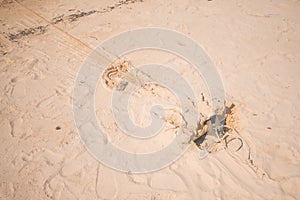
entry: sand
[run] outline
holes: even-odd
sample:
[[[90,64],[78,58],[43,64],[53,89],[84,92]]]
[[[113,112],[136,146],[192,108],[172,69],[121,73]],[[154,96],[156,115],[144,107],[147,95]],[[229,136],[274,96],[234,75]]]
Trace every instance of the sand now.
[[[50,1],[22,0],[16,1],[2,0],[0,4],[0,56],[1,116],[0,125],[0,199],[171,199],[300,199],[300,140],[299,136],[300,122],[299,88],[300,62],[300,2],[296,0],[279,0],[275,1],[259,0],[249,1],[237,0],[223,1],[219,0],[163,1],[106,1]],[[141,27],[162,27],[178,31],[194,39],[203,47],[215,65],[223,81],[227,101],[235,104],[234,114],[230,122],[237,130],[236,136],[242,138],[244,145],[238,152],[233,151],[239,145],[237,140],[231,142],[226,150],[222,144],[216,152],[201,160],[198,147],[193,143],[180,159],[167,167],[158,171],[144,174],[123,173],[112,169],[98,162],[87,150],[79,138],[73,117],[72,102],[74,83],[80,67],[88,55],[104,40],[118,33]],[[111,140],[122,148],[135,152],[149,152],[167,144],[172,138],[177,125],[176,116],[171,114],[163,136],[158,136],[157,140],[144,141],[138,145],[120,133],[115,127],[108,108],[100,101],[96,101],[96,113],[109,132]],[[201,79],[195,78],[192,69],[180,60],[162,52],[145,52],[141,51],[126,57],[134,66],[152,61],[168,64],[185,76],[195,88],[200,103],[202,91],[209,102],[209,97]],[[166,100],[174,102],[172,94],[157,89],[158,98],[152,98],[148,90],[142,90],[132,100],[131,117],[142,126],[148,125],[150,118],[149,114],[150,100],[159,102]],[[111,89],[96,92],[96,99],[110,99]],[[204,103],[201,112],[208,114]]]

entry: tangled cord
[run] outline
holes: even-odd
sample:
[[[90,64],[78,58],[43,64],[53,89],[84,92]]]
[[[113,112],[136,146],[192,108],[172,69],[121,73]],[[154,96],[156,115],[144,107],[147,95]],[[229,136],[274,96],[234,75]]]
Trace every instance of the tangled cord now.
[[[255,165],[251,157],[251,149],[249,144],[242,138],[237,130],[231,127],[224,125],[224,128],[226,128],[233,131],[232,132],[226,131],[226,132],[222,138],[207,149],[202,149],[200,152],[200,159],[202,159],[209,155],[210,153],[218,151],[222,149],[224,149],[228,154],[231,157],[238,163],[242,163],[249,167],[258,177],[262,178],[266,177],[269,178],[267,173],[262,170]],[[246,160],[243,159],[238,156],[233,154],[233,153],[228,146],[230,142],[234,141],[237,140],[240,142],[240,146],[234,151],[236,152],[240,151],[245,145],[244,145],[245,143],[248,148],[248,155]],[[223,146],[220,148],[219,144]]]
[[[237,152],[244,146],[244,142],[245,143],[248,149],[248,152],[247,161],[249,161],[252,166],[253,164],[253,160],[251,158],[251,149],[248,143],[244,140],[243,139],[239,133],[236,129],[226,125],[223,127],[233,131],[230,133],[227,131],[222,139],[225,143],[225,150],[229,149],[228,144],[233,141],[237,140],[240,141],[240,146],[234,151]],[[234,132],[236,135],[237,136],[230,139],[229,138]],[[226,151],[233,157],[235,157],[230,151]]]

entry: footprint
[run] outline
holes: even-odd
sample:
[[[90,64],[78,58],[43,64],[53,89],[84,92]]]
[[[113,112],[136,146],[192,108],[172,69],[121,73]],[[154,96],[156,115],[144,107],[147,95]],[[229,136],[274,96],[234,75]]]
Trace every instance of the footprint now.
[[[54,174],[56,175],[51,176],[45,181],[43,186],[43,190],[46,196],[51,199],[61,199],[61,194],[65,187],[63,182],[58,174]]]
[[[13,199],[15,195],[15,191],[14,184],[10,182],[6,183],[8,182],[4,182],[0,183],[0,199]]]
[[[17,137],[20,138],[24,136],[25,134],[25,132],[23,126],[23,119],[21,118],[17,118],[19,119],[16,119],[12,121],[10,121],[11,132],[11,136],[13,137]]]
[[[124,74],[130,70],[131,66],[131,64],[127,61],[118,61],[114,63],[105,70],[102,77],[106,86],[111,89],[114,89],[117,83],[119,78],[121,78]]]
[[[11,91],[11,96],[14,98],[24,98],[26,95],[26,85],[25,81],[21,81],[23,82],[18,82],[13,88],[12,93]]]

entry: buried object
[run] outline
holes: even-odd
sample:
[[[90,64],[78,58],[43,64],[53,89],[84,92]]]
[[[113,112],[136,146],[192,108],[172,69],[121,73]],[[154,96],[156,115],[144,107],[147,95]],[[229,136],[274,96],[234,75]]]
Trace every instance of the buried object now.
[[[200,150],[200,159],[201,159],[205,158],[208,154],[214,152],[214,148],[216,144],[222,142],[220,141],[224,140],[226,145],[227,145],[227,141],[226,139],[228,135],[225,134],[230,130],[227,125],[226,127],[227,118],[232,117],[233,111],[234,106],[235,108],[235,104],[231,104],[229,107],[225,107],[224,113],[221,115],[217,115],[217,114],[210,117],[204,121],[199,123],[196,136],[195,137],[194,142],[198,147]],[[241,146],[237,151],[243,146],[241,144]]]
[[[216,143],[220,142],[222,138],[224,135],[224,129],[225,119],[226,118],[221,115],[214,115],[204,122],[204,123],[201,130],[197,131],[202,133],[194,140],[194,143],[198,146],[201,151],[200,152],[200,158],[202,159],[212,152],[212,149]]]
[[[174,54],[192,65],[196,73],[200,75],[203,79],[209,92],[211,100],[211,111],[215,114],[210,120],[211,126],[208,127],[208,131],[204,141],[207,142],[204,152],[210,152],[209,144],[218,142],[222,136],[224,121],[225,107],[225,93],[221,78],[216,68],[210,58],[199,44],[190,38],[175,31],[159,28],[141,28],[122,33],[105,41],[96,49],[92,52],[82,65],[75,81],[73,97],[73,108],[74,118],[79,135],[83,143],[92,155],[100,162],[114,169],[125,172],[138,173],[146,173],[156,171],[168,166],[182,156],[195,137],[200,113],[198,112],[197,99],[192,86],[182,75],[170,67],[157,64],[148,64],[142,65],[127,72],[127,68],[123,68],[118,65],[105,72],[106,67],[126,54],[139,50],[148,49],[162,50]],[[112,114],[119,129],[125,134],[131,137],[144,140],[152,137],[159,132],[164,122],[164,109],[160,106],[154,106],[150,113],[152,118],[152,123],[146,127],[140,127],[135,125],[131,119],[127,107],[130,98],[130,94],[140,86],[150,83],[154,83],[162,86],[170,91],[177,96],[180,110],[182,111],[182,125],[176,133],[174,139],[170,142],[157,150],[146,153],[140,152],[129,152],[115,145],[107,137],[106,130],[99,125],[95,113],[95,106],[94,95],[97,87],[102,87],[102,83],[98,85],[98,80],[101,75],[106,77],[104,86],[111,88],[117,88],[112,91],[111,99],[106,99],[111,107]],[[120,87],[113,81],[119,79]]]

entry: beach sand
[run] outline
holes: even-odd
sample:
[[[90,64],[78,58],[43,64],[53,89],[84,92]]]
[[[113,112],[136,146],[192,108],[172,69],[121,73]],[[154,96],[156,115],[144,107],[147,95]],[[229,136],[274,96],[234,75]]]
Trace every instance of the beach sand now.
[[[300,199],[300,116],[300,78],[300,2],[296,0],[279,0],[275,1],[259,0],[248,1],[238,0],[223,1],[219,0],[161,1],[145,0],[119,1],[75,1],[1,0],[0,5],[0,84],[1,88],[0,101],[0,156],[0,199],[147,199],[151,200],[196,199]],[[122,32],[142,27],[161,27],[177,31],[186,35],[201,45],[217,68],[224,85],[227,101],[235,104],[234,112],[230,124],[237,129],[236,135],[243,140],[243,146],[238,152],[234,151],[239,141],[232,141],[225,150],[224,145],[201,161],[198,147],[193,143],[182,157],[172,164],[155,172],[141,174],[123,173],[105,166],[96,160],[87,150],[80,139],[75,125],[72,108],[72,102],[74,83],[80,67],[90,53],[106,39]],[[137,145],[118,131],[109,108],[104,103],[110,100],[111,88],[107,87],[104,91],[96,91],[95,102],[97,118],[101,119],[112,141],[117,145],[129,151],[150,152],[165,145],[172,139],[177,121],[176,116],[170,114],[168,124],[162,135],[149,141],[142,141]],[[164,52],[140,51],[121,59],[130,61],[133,66],[151,62],[161,63],[173,67],[193,85],[201,105],[201,93],[205,93],[205,99],[210,102],[208,92],[202,79],[196,78],[192,67],[180,59]],[[176,102],[174,95],[158,88],[154,88],[159,98],[151,98],[149,91],[142,90],[132,100],[133,108],[130,115],[139,125],[146,126],[151,120],[149,113],[152,101],[157,102],[166,100]],[[205,104],[198,109],[203,115],[210,116]]]

